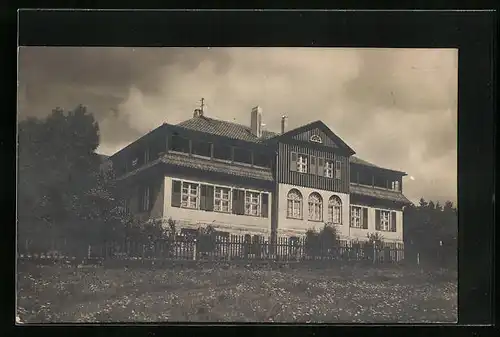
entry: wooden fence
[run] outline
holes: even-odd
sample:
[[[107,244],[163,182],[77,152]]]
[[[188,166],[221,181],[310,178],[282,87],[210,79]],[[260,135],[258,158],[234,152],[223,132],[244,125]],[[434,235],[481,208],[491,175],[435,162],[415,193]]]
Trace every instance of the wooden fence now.
[[[376,245],[366,242],[351,242],[344,239],[333,244],[310,245],[305,238],[278,238],[274,244],[269,238],[232,235],[226,237],[222,236],[210,237],[206,236],[190,237],[178,236],[174,239],[167,239],[144,241],[125,240],[124,242],[108,242],[101,245],[88,247],[87,257],[91,259],[112,259],[195,260],[263,260],[286,261],[321,260],[353,260],[358,261],[363,260],[375,263],[387,262],[392,263],[401,261],[404,257],[404,251],[403,244],[388,243]]]

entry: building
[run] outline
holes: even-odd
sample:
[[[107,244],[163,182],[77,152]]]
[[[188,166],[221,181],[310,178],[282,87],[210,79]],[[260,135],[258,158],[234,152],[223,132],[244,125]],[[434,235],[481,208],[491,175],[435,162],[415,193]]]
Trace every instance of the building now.
[[[337,226],[342,238],[366,240],[368,233],[380,232],[386,241],[403,243],[403,223],[402,208],[409,202],[402,192],[402,179],[406,173],[377,166],[353,156],[355,152],[320,120],[286,131],[286,117],[282,117],[281,132],[277,133],[262,129],[262,110],[257,107],[251,110],[249,127],[204,116],[203,108],[195,110],[193,117],[176,125],[164,124],[129,145],[110,157],[127,202],[127,208],[141,220],[159,219],[176,221],[178,228],[195,228],[211,225],[221,232],[270,236],[301,236],[310,228],[322,228],[325,223]]]

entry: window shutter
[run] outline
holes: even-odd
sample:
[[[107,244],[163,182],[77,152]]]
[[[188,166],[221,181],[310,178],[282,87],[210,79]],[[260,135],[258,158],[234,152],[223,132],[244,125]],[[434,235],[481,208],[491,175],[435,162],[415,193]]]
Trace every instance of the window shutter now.
[[[396,212],[391,212],[391,230],[392,232],[396,232],[397,231],[396,228]]]
[[[200,210],[206,210],[206,205],[207,187],[209,186],[205,185],[201,185],[200,188]]]
[[[174,207],[180,207],[181,203],[181,182],[179,181],[172,181],[172,191],[171,206]]]
[[[137,191],[138,195],[138,200],[137,198],[138,204],[138,208],[139,212],[142,212],[143,210],[144,191],[144,190],[143,186],[139,187]]]
[[[310,158],[309,172],[312,174],[317,174],[317,166],[316,157],[311,155]]]
[[[297,171],[297,154],[296,152],[292,152],[290,158],[290,170],[293,171]]]
[[[156,192],[154,187],[153,186],[149,186],[148,189],[148,210],[151,210],[153,208],[154,202],[154,197]]]
[[[364,207],[366,208],[363,208],[363,213],[362,217],[364,218],[362,218],[363,224],[363,229],[368,229],[368,208]]]
[[[262,196],[262,217],[266,218],[268,217],[269,199],[269,194],[267,193],[263,193]]]
[[[335,164],[335,179],[341,179],[341,161],[336,161]]]
[[[380,230],[380,214],[381,216],[380,210],[375,210],[376,224],[375,230],[376,228],[376,230]]]
[[[317,174],[320,176],[324,176],[324,166],[325,162],[323,158],[318,158],[317,161]]]
[[[235,189],[233,191],[233,214],[243,215],[244,213],[244,199],[245,195],[243,190],[239,190]]]
[[[206,208],[205,210],[209,211],[213,211],[214,207],[214,186],[208,186],[207,184],[206,189],[206,193],[205,204]]]

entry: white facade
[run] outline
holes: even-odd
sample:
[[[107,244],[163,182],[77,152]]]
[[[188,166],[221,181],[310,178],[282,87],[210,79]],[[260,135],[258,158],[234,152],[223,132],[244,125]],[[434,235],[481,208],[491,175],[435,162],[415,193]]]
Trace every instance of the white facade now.
[[[234,234],[255,234],[267,236],[271,235],[271,223],[272,195],[269,191],[254,189],[249,189],[249,191],[255,191],[269,193],[269,198],[268,217],[244,215],[239,215],[214,211],[206,211],[198,209],[191,209],[172,206],[172,184],[173,180],[179,180],[187,182],[210,185],[232,189],[233,186],[221,184],[215,184],[198,180],[191,180],[179,179],[166,176],[164,180],[164,192],[163,197],[164,201],[163,208],[163,218],[175,220],[179,227],[190,228],[197,228],[201,226],[211,225],[216,229]]]
[[[328,202],[331,196],[335,196],[339,197],[342,203],[341,214],[341,223],[338,227],[343,235],[344,233],[343,229],[348,226],[349,220],[349,194],[341,193],[296,186],[284,184],[279,184],[277,194],[279,199],[278,204],[277,224],[279,236],[304,235],[307,230],[310,229],[320,230],[328,220]],[[288,193],[294,189],[298,190],[302,196],[302,219],[296,219],[288,217],[288,206],[287,208]],[[308,198],[310,194],[316,192],[321,196],[323,205],[322,210],[322,221],[313,221],[308,219]]]
[[[391,210],[380,208],[375,208],[364,205],[352,205],[355,206],[359,206],[364,207],[368,209],[368,229],[357,228],[347,227],[342,229],[342,234],[351,239],[357,239],[360,241],[368,239],[367,234],[377,233],[383,236],[383,242],[396,242],[403,243],[403,216],[402,211],[398,210]],[[386,211],[395,212],[396,216],[396,232],[386,231],[378,231],[375,229],[376,217],[376,210],[381,210]]]

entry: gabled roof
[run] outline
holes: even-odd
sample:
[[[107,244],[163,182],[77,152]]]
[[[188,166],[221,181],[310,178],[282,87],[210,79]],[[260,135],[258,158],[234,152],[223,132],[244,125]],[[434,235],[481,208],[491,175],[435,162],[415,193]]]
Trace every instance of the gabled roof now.
[[[356,152],[350,147],[339,137],[325,124],[319,120],[304,125],[286,132],[276,137],[277,139],[284,138],[288,138],[316,128],[324,132],[331,140],[335,142],[335,144],[342,148],[352,155]]]
[[[177,126],[192,130],[208,133],[215,135],[251,142],[258,143],[278,135],[278,134],[267,130],[263,130],[261,139],[251,133],[251,128],[247,126],[231,122],[224,121],[202,116],[199,117],[194,117],[178,124]]]

